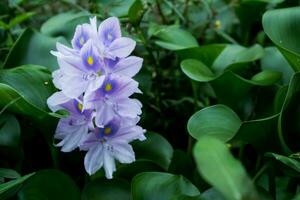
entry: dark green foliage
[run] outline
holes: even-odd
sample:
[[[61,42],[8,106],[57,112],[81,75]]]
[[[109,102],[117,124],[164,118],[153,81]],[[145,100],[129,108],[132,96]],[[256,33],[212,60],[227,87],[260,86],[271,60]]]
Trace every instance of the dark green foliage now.
[[[99,0],[87,1],[83,0],[1,0],[0,5],[0,193],[0,199],[41,200],[79,199],[90,200],[289,200],[300,200],[300,39],[300,9],[298,0],[109,0]],[[97,16],[98,22],[112,15],[120,18],[123,34],[137,41],[137,47],[134,54],[144,58],[143,68],[136,78],[144,95],[135,95],[143,104],[143,112],[140,125],[147,130],[145,142],[136,141],[132,143],[136,156],[136,162],[126,165],[118,163],[113,180],[106,180],[102,169],[90,177],[84,172],[83,153],[77,150],[70,153],[62,153],[54,146],[53,135],[59,118],[67,113],[51,113],[45,101],[55,90],[52,83],[51,72],[58,68],[56,58],[50,54],[58,41],[69,46],[77,24],[88,22],[90,16]]]

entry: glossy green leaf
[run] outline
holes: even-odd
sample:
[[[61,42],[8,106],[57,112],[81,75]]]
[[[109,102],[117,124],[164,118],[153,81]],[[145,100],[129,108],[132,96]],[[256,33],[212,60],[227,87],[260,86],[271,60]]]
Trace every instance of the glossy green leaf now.
[[[119,199],[126,200],[130,200],[130,185],[127,181],[120,179],[107,180],[106,178],[101,178],[103,179],[97,179],[92,181],[87,184],[82,193],[82,200],[104,200],[102,199],[109,200],[115,200]]]
[[[65,39],[61,37],[57,38],[53,38],[42,34],[31,29],[26,29],[17,40],[12,48],[11,48],[4,65],[4,68],[12,68],[17,66],[30,64],[39,65],[47,67],[51,71],[52,71],[58,68],[56,57],[50,54],[50,51],[56,49],[56,42],[61,42],[66,43]]]
[[[15,117],[13,115],[4,113],[0,115],[0,146],[7,146],[14,147],[18,147],[20,142],[20,128],[19,123]]]
[[[101,8],[104,9],[100,11],[100,13],[103,12],[108,12],[108,13],[110,16],[123,17],[127,16],[130,8],[132,4],[133,4],[135,0],[125,0],[111,1],[103,0],[99,0],[96,2],[101,3]]]
[[[195,59],[199,60],[204,64],[209,67],[211,67],[216,58],[219,56],[226,46],[227,45],[219,44],[209,44],[211,45],[206,45],[202,46],[189,48],[177,51],[175,52],[180,56],[181,60],[188,59]]]
[[[299,161],[295,159],[291,158],[281,155],[274,153],[267,153],[267,156],[272,157],[284,164],[290,167],[300,173],[300,161]]]
[[[173,153],[173,149],[169,142],[159,134],[151,132],[147,132],[145,136],[148,138],[144,141],[137,141],[133,142],[133,148],[135,152],[137,161],[138,160],[147,160],[152,162],[156,164],[166,170],[167,170],[170,164],[172,157]]]
[[[183,195],[196,196],[200,194],[199,190],[195,186],[182,176],[165,173],[153,172],[147,172],[136,175],[132,181],[131,189],[132,193],[132,200],[142,200],[140,199],[147,200],[171,200],[178,195]]]
[[[277,71],[282,73],[282,81],[284,84],[288,84],[293,74],[293,70],[287,61],[276,47],[267,47],[269,48],[265,48],[265,53],[263,57],[261,59],[261,64],[262,70],[268,70]]]
[[[272,116],[265,118],[247,121],[244,121],[241,125],[240,130],[239,128],[238,132],[232,140],[234,141],[236,140],[245,143],[251,144],[258,152],[262,152],[273,151],[281,152],[282,150],[280,146],[280,140],[278,136],[277,129],[277,125],[279,117],[279,114],[277,114]],[[269,139],[272,138],[272,140]]]
[[[279,118],[278,127],[279,136],[281,144],[286,154],[291,154],[293,148],[298,149],[298,145],[293,142],[298,140],[299,138],[299,125],[298,121],[300,116],[299,109],[299,103],[298,103],[300,92],[300,73],[295,73],[289,85],[289,87],[282,107]]]
[[[179,50],[198,46],[198,44],[196,40],[190,33],[185,30],[181,29],[177,26],[175,25],[171,25],[173,26],[160,26],[158,30],[159,31],[156,31],[154,35],[160,39],[155,41],[156,44],[166,49],[171,50]]]
[[[12,196],[16,193],[16,190],[21,184],[32,176],[34,175],[34,173],[30,173],[32,174],[29,174],[14,180],[1,184],[0,185],[0,199],[7,199]]]
[[[254,186],[252,182],[249,178],[244,168],[241,163],[232,156],[226,145],[219,140],[215,138],[211,137],[202,137],[197,143],[194,149],[194,155],[198,169],[204,179],[222,193],[226,199],[231,200],[254,199],[258,199]]]
[[[240,65],[245,63],[249,63],[259,59],[264,55],[264,51],[262,47],[261,46],[257,44],[249,48],[237,45],[227,45],[226,47],[213,63],[212,69],[218,74],[222,73],[224,70],[230,67],[233,68],[237,65]]]
[[[184,73],[190,78],[196,81],[202,82],[206,82],[214,79],[215,77],[215,76],[211,70],[200,61],[193,59],[186,59],[181,62],[181,68]]]
[[[236,134],[240,127],[241,121],[237,115],[231,109],[226,106],[222,105],[215,105],[203,109],[197,112],[189,119],[187,127],[189,134],[196,139],[199,139],[204,136],[212,136],[217,138],[223,141],[227,141],[231,139]]]
[[[45,115],[48,115],[48,109],[46,103],[47,98],[55,91],[51,82],[51,76],[48,70],[44,67],[33,65],[25,65],[16,68],[4,70],[0,71],[0,97],[1,95],[0,104],[2,107],[8,104],[13,101],[16,101],[11,105],[7,109],[13,112],[26,115],[38,119],[45,117]]]
[[[263,19],[263,26],[264,30],[269,37],[278,48],[288,61],[295,71],[300,71],[300,43],[299,39],[300,29],[300,7],[295,7],[293,8],[287,8],[268,11],[264,14]]]
[[[271,85],[277,82],[281,79],[282,74],[283,73],[274,71],[266,70],[264,71],[262,71],[254,75],[251,79],[253,81],[260,85],[265,85],[263,86]]]
[[[0,177],[5,178],[13,179],[20,178],[20,174],[14,170],[12,169],[0,168]]]
[[[89,20],[90,14],[86,12],[65,12],[67,13],[62,13],[54,16],[49,19],[42,25],[41,29],[41,33],[51,37],[57,37],[61,36],[65,38],[69,41],[71,40],[73,36],[77,25],[89,22]]]
[[[71,199],[75,200],[80,199],[80,192],[78,188],[72,179],[67,175],[60,171],[56,170],[41,170],[28,180],[21,189],[18,193],[18,198],[21,200],[42,199],[51,199],[60,200]]]
[[[139,25],[140,22],[142,18],[145,11],[143,7],[143,4],[141,0],[135,0],[133,4],[131,6],[129,10],[128,15],[130,22],[134,25]]]

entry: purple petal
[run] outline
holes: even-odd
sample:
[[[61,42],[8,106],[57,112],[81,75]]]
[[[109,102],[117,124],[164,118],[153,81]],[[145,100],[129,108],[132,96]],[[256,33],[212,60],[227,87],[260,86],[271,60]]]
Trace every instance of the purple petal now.
[[[142,141],[143,140],[147,139],[146,138],[144,134],[145,132],[146,131],[139,126],[131,126],[129,127],[122,127],[114,137],[113,135],[113,141],[116,142],[130,142],[137,139]]]
[[[113,144],[114,150],[113,154],[116,159],[121,163],[131,163],[135,161],[135,154],[131,145],[127,143],[121,142],[123,143],[114,142]]]
[[[115,65],[113,73],[115,73],[119,75],[123,75],[125,76],[132,77],[137,74],[140,70],[142,66],[143,62],[143,59],[135,56],[131,56],[121,60]]]
[[[104,162],[104,166],[105,174],[107,179],[111,179],[114,177],[112,176],[114,171],[116,171],[115,161],[109,150],[109,147],[108,146],[104,146],[104,159],[103,157]]]
[[[59,69],[52,72],[53,81],[52,81],[54,85],[56,88],[61,90],[62,86],[61,88],[61,83],[63,79],[64,75],[62,71]]]
[[[84,77],[76,76],[66,76],[64,77],[64,81],[65,82],[61,83],[62,88],[62,92],[67,96],[71,98],[77,98],[83,94],[86,90],[88,86],[88,81],[83,78]]]
[[[104,102],[101,107],[99,106],[97,106],[96,113],[95,122],[98,127],[102,127],[114,118],[115,114],[115,112],[112,104],[111,104]]]
[[[122,38],[115,39],[111,44],[109,47],[108,51],[110,55],[114,55],[115,57],[124,58],[130,55],[133,50],[134,50],[136,43],[135,41],[129,38],[125,37],[120,37]]]
[[[83,46],[89,39],[90,38],[89,33],[89,28],[90,28],[88,24],[83,24],[81,25],[77,25],[74,36],[71,42],[74,49],[80,50]]]
[[[118,18],[114,17],[110,17],[102,22],[100,25],[98,30],[100,39],[103,43],[106,46],[110,45],[114,40],[121,37],[121,31],[119,22]]]
[[[70,99],[70,98],[65,95],[61,92],[56,92],[50,96],[47,100],[48,107],[54,112],[56,112],[58,110],[63,109],[63,107],[61,105],[71,100]]]
[[[103,160],[104,162],[103,155],[103,148],[100,142],[99,145],[96,145],[89,149],[89,150],[86,154],[84,160],[84,165],[87,172],[90,175],[94,174],[97,171],[103,166]]]
[[[101,69],[103,64],[101,63],[99,55],[97,48],[92,45],[92,40],[89,40],[83,47],[80,52],[80,54],[82,61],[83,65],[86,69],[86,70],[90,71],[99,72],[101,73]]]
[[[142,105],[138,100],[134,99],[133,99],[125,98],[127,99],[122,99],[118,100],[117,104],[118,112],[121,116],[127,117],[134,118],[141,114],[143,114],[142,113],[141,109]]]

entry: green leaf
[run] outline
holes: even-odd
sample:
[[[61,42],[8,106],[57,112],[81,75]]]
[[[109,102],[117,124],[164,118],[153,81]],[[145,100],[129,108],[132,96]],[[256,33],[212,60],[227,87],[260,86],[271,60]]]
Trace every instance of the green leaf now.
[[[150,161],[156,164],[166,170],[167,170],[170,164],[172,157],[173,153],[173,149],[169,142],[159,134],[151,132],[149,132],[144,135],[148,138],[144,141],[137,141],[133,142],[133,148],[135,152],[137,161],[138,160],[145,160]]]
[[[200,61],[193,59],[186,59],[181,62],[181,68],[184,73],[190,78],[193,80],[201,82],[206,82],[214,79],[215,77],[215,76],[211,70]]]
[[[187,59],[196,59],[200,61],[204,64],[209,67],[211,67],[216,58],[219,56],[226,46],[227,45],[219,44],[209,44],[211,45],[206,45],[202,46],[189,48],[177,51],[176,52],[182,60]]]
[[[204,136],[213,136],[225,142],[230,140],[236,134],[239,129],[241,125],[241,121],[237,115],[231,109],[226,106],[222,105],[215,105],[203,109],[197,112],[189,119],[187,127],[189,134],[193,137],[198,140]]]
[[[4,64],[4,68],[11,68],[22,65],[30,64],[39,65],[47,67],[51,71],[52,71],[58,68],[56,57],[50,54],[50,51],[55,49],[56,42],[61,42],[66,43],[63,37],[57,38],[52,38],[44,35],[31,29],[26,29],[20,36],[15,43],[11,49],[8,55]]]
[[[128,15],[130,21],[134,26],[138,26],[139,25],[145,11],[143,7],[143,2],[142,4],[141,0],[135,0],[133,4],[131,6],[129,10]]]
[[[89,18],[91,15],[86,12],[65,12],[67,13],[62,13],[54,16],[49,19],[42,25],[41,29],[41,33],[48,36],[53,37],[57,37],[62,36],[68,40],[66,41],[70,41],[74,35],[75,29],[77,25],[89,22]]]
[[[134,2],[136,0],[123,0],[113,1],[101,0],[96,1],[102,4],[100,5],[103,10],[100,10],[100,14],[102,12],[109,12],[107,13],[111,16],[121,17],[124,17],[128,15],[128,12],[131,6]]]
[[[284,56],[295,71],[300,71],[300,43],[299,39],[300,29],[300,7],[295,7],[293,8],[287,8],[268,11],[263,15],[263,26],[264,30],[269,37],[273,42],[279,49]]]
[[[13,179],[20,178],[20,174],[14,170],[12,169],[0,168],[0,177],[5,178]]]
[[[102,179],[97,179],[88,183],[84,189],[82,193],[82,200],[104,200],[102,199],[109,200],[116,200],[120,199],[125,200],[130,200],[130,184],[126,181],[119,179],[114,178],[113,180],[108,180],[104,178]]]
[[[280,146],[280,140],[277,133],[277,127],[279,116],[279,114],[277,114],[272,116],[265,118],[247,121],[245,121],[242,123],[240,128],[238,132],[232,140],[234,141],[236,140],[245,143],[250,144],[259,152],[263,152],[272,151],[281,152],[282,150]],[[272,140],[269,139],[272,138]]]
[[[27,13],[23,13],[18,15],[9,22],[8,27],[10,29],[19,24],[35,15],[35,13],[33,12],[25,12]]]
[[[265,53],[263,57],[261,59],[261,64],[262,70],[268,70],[277,71],[282,73],[282,81],[284,84],[288,84],[293,74],[293,70],[289,64],[280,52],[276,47],[267,47],[269,48],[265,48]]]
[[[272,153],[267,153],[266,156],[273,157],[277,160],[286,165],[290,167],[300,173],[300,162],[295,159],[284,156],[278,154]]]
[[[44,67],[33,65],[25,65],[16,68],[4,70],[0,71],[0,106],[5,106],[11,102],[11,101],[15,101],[15,102],[6,109],[10,110],[10,111],[29,116],[36,119],[41,119],[47,115],[48,115],[48,109],[46,103],[47,98],[54,92],[54,89],[51,80],[51,76],[48,70]],[[15,100],[17,98],[21,98],[16,101]]]
[[[226,199],[231,200],[254,199],[258,199],[254,186],[246,173],[246,172],[241,163],[232,156],[228,149],[226,145],[219,140],[215,138],[211,137],[202,137],[197,143],[194,149],[194,155],[198,169],[204,179],[222,193]]]
[[[253,46],[249,48],[248,48],[238,45],[227,45],[223,52],[217,57],[217,58],[213,64],[212,69],[218,74],[222,73],[225,69],[229,68],[233,68],[237,66],[237,65],[241,65],[246,63],[250,63],[261,58],[264,54],[264,49],[259,45],[257,44]]]
[[[298,103],[300,92],[300,73],[295,73],[291,80],[282,108],[280,114],[278,124],[278,129],[280,141],[283,148],[286,154],[291,154],[292,150],[290,149],[298,149],[297,143],[293,142],[299,140],[299,125],[298,121],[300,116],[299,107],[299,103]]]
[[[179,50],[198,46],[197,40],[188,32],[182,29],[175,25],[171,25],[173,26],[159,26],[159,29],[153,34],[160,40],[156,40],[155,43],[163,48],[170,50]]]
[[[29,174],[14,180],[1,184],[0,185],[0,199],[7,199],[15,194],[17,188],[25,181],[35,174],[36,173],[33,173]]]
[[[196,196],[200,194],[199,190],[195,186],[182,176],[165,173],[153,172],[146,172],[138,175],[133,178],[131,187],[132,195],[132,200],[142,200],[140,199],[147,200],[171,200],[178,195],[183,195]]]
[[[43,199],[48,199],[63,200],[70,199],[75,200],[80,199],[80,192],[78,188],[71,178],[67,175],[57,170],[41,170],[28,180],[21,189],[18,193],[19,200]]]
[[[277,82],[281,79],[282,74],[283,73],[274,71],[266,70],[264,71],[262,71],[253,76],[251,79],[253,81],[260,85],[266,86],[268,85],[272,85]]]
[[[7,146],[14,147],[18,147],[20,142],[20,128],[19,123],[15,117],[13,115],[4,113],[0,115],[0,146]]]

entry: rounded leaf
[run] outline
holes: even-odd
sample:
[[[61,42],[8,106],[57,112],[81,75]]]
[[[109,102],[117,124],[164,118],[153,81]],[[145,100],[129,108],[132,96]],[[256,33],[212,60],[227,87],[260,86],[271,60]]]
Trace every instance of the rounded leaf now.
[[[239,129],[241,125],[241,121],[237,115],[228,107],[224,105],[215,105],[203,109],[197,112],[189,119],[187,127],[189,134],[196,139],[199,139],[204,136],[213,136],[223,141],[227,141],[231,139],[236,134]]]

